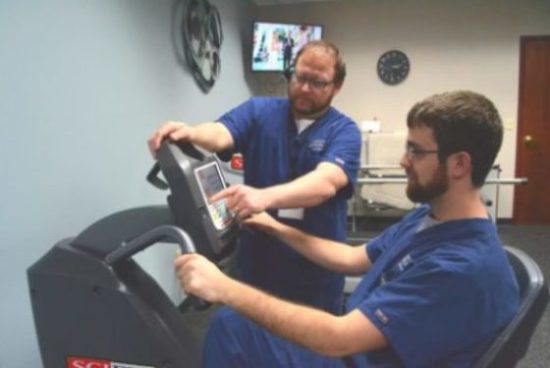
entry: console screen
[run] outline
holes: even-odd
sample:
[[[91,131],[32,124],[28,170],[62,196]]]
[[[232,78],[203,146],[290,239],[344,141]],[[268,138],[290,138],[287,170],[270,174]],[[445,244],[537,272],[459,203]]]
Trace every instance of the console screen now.
[[[233,219],[233,215],[226,206],[223,200],[218,201],[214,203],[209,203],[209,198],[225,188],[225,184],[222,178],[217,162],[211,162],[211,163],[195,169],[195,173],[204,201],[207,206],[210,217],[215,227],[220,230],[223,229],[229,225]]]
[[[215,162],[209,164],[196,169],[196,174],[202,191],[205,196],[209,198],[218,192],[224,189],[225,187],[221,178],[218,172],[217,166]]]

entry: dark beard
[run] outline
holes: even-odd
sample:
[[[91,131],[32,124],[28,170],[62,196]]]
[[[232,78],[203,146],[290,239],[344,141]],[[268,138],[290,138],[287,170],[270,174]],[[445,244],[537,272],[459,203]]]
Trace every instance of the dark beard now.
[[[407,196],[412,202],[419,203],[427,203],[431,201],[435,198],[445,193],[448,189],[448,179],[446,175],[446,168],[444,165],[440,165],[432,178],[430,182],[423,186],[409,182],[406,190]]]
[[[291,105],[292,111],[295,117],[309,119],[315,119],[322,115],[330,108],[334,95],[329,96],[326,101],[321,102],[320,104],[314,103],[310,106],[306,108],[297,108],[295,101],[297,92],[292,92],[289,86],[288,94]]]
[[[292,109],[295,114],[301,118],[316,118],[324,114],[325,111],[330,107],[331,101],[329,101],[325,104],[311,107],[307,109],[300,109],[296,108],[295,104],[292,102]]]

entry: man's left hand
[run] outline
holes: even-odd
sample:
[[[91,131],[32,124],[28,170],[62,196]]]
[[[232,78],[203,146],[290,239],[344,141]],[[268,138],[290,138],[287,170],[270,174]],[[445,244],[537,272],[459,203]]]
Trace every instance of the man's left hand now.
[[[225,199],[227,206],[241,219],[247,218],[253,214],[261,212],[269,208],[269,197],[265,189],[259,189],[244,185],[235,185],[221,191],[210,198],[213,203],[221,199]]]

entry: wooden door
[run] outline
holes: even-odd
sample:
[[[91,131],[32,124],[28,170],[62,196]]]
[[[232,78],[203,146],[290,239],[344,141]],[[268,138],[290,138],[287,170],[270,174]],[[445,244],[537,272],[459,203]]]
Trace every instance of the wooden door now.
[[[550,225],[550,36],[521,37],[518,116],[517,155],[516,162],[516,177],[528,177],[528,185],[515,186],[514,209],[514,224],[541,224]]]

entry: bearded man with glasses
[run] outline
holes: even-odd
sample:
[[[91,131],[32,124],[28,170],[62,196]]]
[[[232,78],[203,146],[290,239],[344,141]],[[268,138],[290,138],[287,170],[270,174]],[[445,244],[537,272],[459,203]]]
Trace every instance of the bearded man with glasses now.
[[[339,241],[346,240],[347,200],[353,195],[358,170],[361,141],[359,130],[355,122],[331,106],[331,102],[341,89],[346,75],[345,64],[337,47],[327,41],[314,41],[305,45],[298,53],[289,78],[288,98],[258,97],[252,98],[223,115],[217,121],[193,126],[177,122],[167,122],[153,134],[149,141],[149,146],[154,155],[159,148],[162,140],[166,138],[176,141],[187,141],[217,153],[222,159],[236,152],[244,156],[244,185],[235,185],[213,196],[212,201],[224,199],[231,210],[242,219],[266,210],[279,221],[321,237]],[[335,313],[340,313],[342,308],[344,276],[317,266],[286,246],[277,238],[258,231],[242,231],[238,253],[234,262],[235,272],[243,281],[284,298],[313,306]]]

